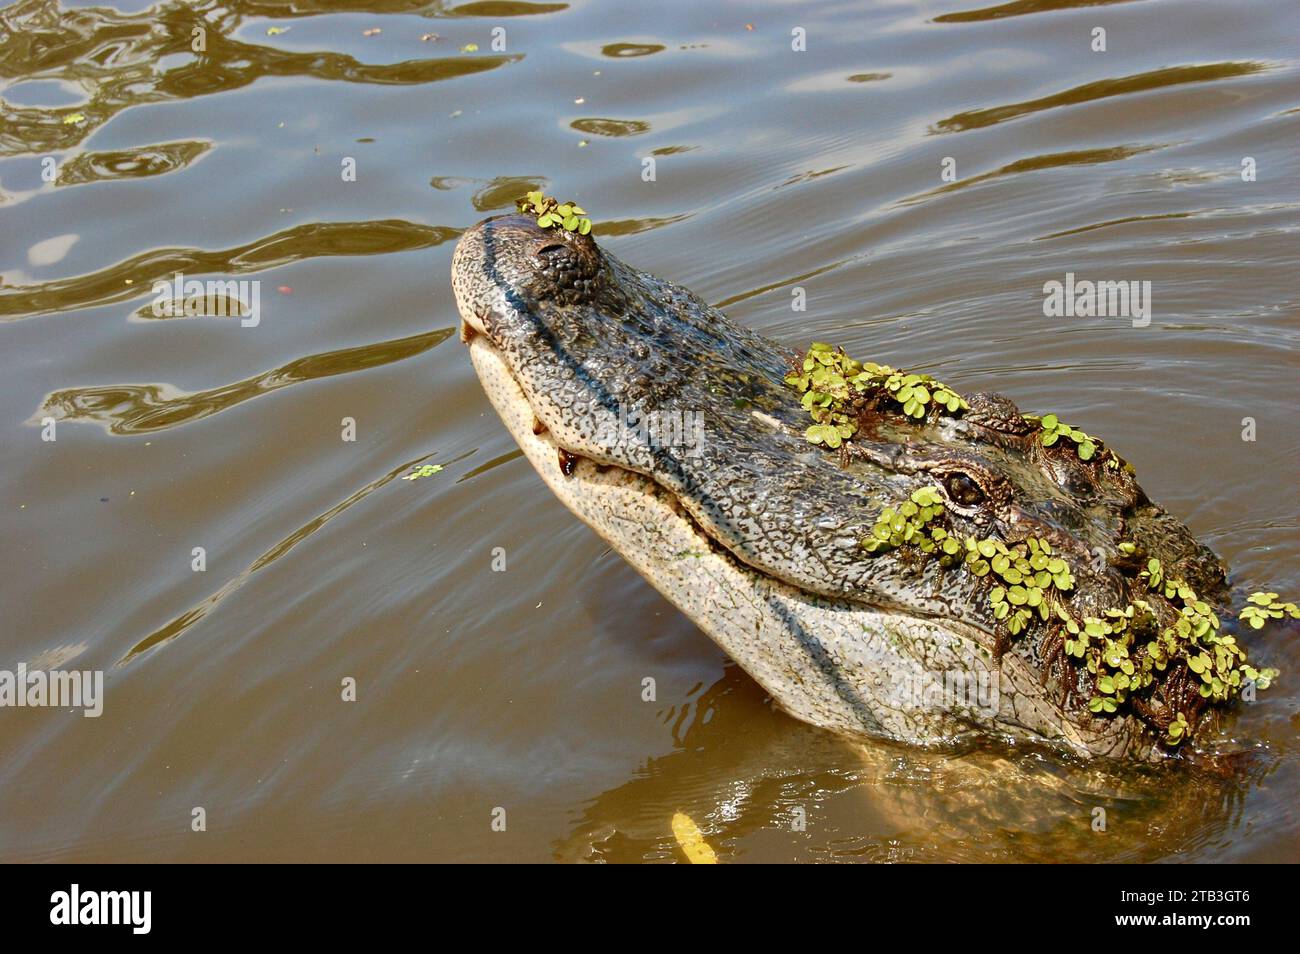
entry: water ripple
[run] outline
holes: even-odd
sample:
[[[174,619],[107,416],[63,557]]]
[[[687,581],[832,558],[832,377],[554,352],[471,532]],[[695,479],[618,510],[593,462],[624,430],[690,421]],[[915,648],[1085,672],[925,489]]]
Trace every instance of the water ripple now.
[[[212,251],[189,248],[166,248],[149,251],[93,273],[39,284],[0,288],[0,323],[130,300],[160,280],[167,280],[178,271],[192,277],[202,274],[230,275],[261,271],[300,260],[321,257],[379,255],[428,248],[456,238],[462,230],[392,219],[379,221],[305,223],[234,248]]]
[[[1267,67],[1263,63],[1247,62],[1225,62],[1212,64],[1169,67],[1124,77],[1087,83],[1043,98],[962,112],[936,123],[931,133],[947,133],[987,127],[1041,111],[1186,84],[1209,82],[1245,76],[1264,71]]]
[[[294,77],[362,84],[415,85],[431,83],[493,70],[522,59],[522,54],[422,58],[387,64],[364,64],[348,54],[331,51],[291,51],[268,45],[244,43],[231,37],[249,16],[309,15],[296,4],[245,3],[229,7],[212,0],[195,4],[167,2],[135,15],[104,8],[63,11],[56,0],[26,0],[6,9],[0,24],[12,39],[0,49],[0,77],[60,80],[91,93],[89,101],[78,106],[48,109],[16,107],[0,98],[0,156],[68,151],[127,107],[221,93],[245,87],[264,77]],[[473,7],[501,7],[492,15],[509,15],[504,9],[532,4],[469,4]],[[179,56],[185,61],[162,67]]]
[[[216,388],[188,393],[166,384],[114,385],[61,389],[50,394],[32,420],[37,421],[48,415],[63,420],[102,423],[111,434],[126,435],[149,433],[201,420],[265,394],[298,383],[377,367],[422,354],[449,338],[456,329],[445,328],[423,334],[303,357],[261,374]]]

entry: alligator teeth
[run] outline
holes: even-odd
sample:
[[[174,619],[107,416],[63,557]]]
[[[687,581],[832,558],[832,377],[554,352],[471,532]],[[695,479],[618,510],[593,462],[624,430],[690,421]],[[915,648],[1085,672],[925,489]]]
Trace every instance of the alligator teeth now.
[[[540,435],[546,432],[547,428],[545,424],[534,414],[532,426],[532,433],[535,435]]]
[[[460,325],[460,338],[463,343],[469,344],[478,333],[471,325],[462,318]]]
[[[563,474],[567,477],[572,475],[578,459],[576,455],[571,454],[562,448],[558,448],[558,460],[559,466]]]

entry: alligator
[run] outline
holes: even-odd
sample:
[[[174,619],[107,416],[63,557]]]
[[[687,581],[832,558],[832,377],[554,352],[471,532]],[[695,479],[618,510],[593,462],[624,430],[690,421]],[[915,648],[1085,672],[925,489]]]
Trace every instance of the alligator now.
[[[1181,619],[1176,589],[1208,615],[1227,600],[1225,566],[1178,520],[1146,497],[1127,462],[1111,451],[1043,440],[1046,419],[1025,415],[1003,394],[942,392],[953,411],[861,399],[851,408],[853,438],[835,451],[809,438],[809,406],[795,383],[818,355],[785,347],[729,319],[686,288],[635,269],[600,247],[592,236],[522,212],[488,218],[462,233],[453,255],[452,282],[464,340],[482,387],[510,433],[551,491],[718,645],[790,715],[828,730],[928,746],[955,745],[979,736],[1044,744],[1081,755],[1154,761],[1173,752],[1164,729],[1185,711],[1195,724],[1211,711],[1181,660],[1151,670],[1152,687],[1118,708],[1096,694],[1097,672],[1079,664],[1074,621],[1120,619],[1136,605],[1160,625]],[[984,575],[962,569],[985,543],[1003,556],[1062,569],[1050,619],[1013,636]],[[919,507],[945,529],[918,542],[949,540],[958,564],[899,540],[872,548],[883,516],[898,530]]]

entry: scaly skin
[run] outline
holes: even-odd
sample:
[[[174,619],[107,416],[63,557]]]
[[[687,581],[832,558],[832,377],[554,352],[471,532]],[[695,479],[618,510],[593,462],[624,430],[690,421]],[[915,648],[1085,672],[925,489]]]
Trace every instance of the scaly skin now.
[[[862,430],[847,461],[805,441],[806,412],[784,380],[794,353],[735,323],[687,290],[626,266],[586,236],[538,228],[530,215],[489,218],[462,235],[453,260],[453,285],[477,372],[496,409],[551,489],[719,644],[791,713],[818,726],[921,743],[944,743],[974,731],[1056,741],[1080,753],[1157,758],[1153,737],[1128,715],[1096,718],[1060,703],[1066,694],[1054,670],[1043,674],[1037,641],[1021,638],[995,659],[996,632],[979,579],[897,551],[870,555],[859,546],[882,509],[923,486],[941,487],[952,533],[1015,542],[1033,536],[1047,540],[1072,567],[1076,583],[1070,603],[1076,615],[1094,615],[1131,598],[1119,540],[1133,541],[1210,600],[1223,595],[1223,566],[1182,524],[1147,499],[1130,474],[1083,463],[1064,448],[1044,449],[1009,400],[999,395],[971,394],[969,413],[917,423],[883,413]],[[946,673],[995,674],[996,700],[917,698],[918,690]],[[664,444],[623,424],[651,416],[702,423],[702,440]],[[948,492],[954,480],[977,489],[977,501]]]

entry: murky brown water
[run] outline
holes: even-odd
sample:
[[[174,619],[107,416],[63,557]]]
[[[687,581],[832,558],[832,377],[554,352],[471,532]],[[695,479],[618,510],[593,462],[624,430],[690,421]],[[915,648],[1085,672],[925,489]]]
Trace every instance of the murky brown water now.
[[[689,285],[747,323],[791,344],[833,339],[861,356],[929,370],[962,389],[993,388],[1105,437],[1137,466],[1145,487],[1229,561],[1238,585],[1300,595],[1297,507],[1297,209],[1300,205],[1300,7],[1276,2],[949,0],[913,3],[572,3],[273,0],[103,5],[29,0],[0,9],[0,441],[3,550],[1,670],[21,663],[107,671],[101,718],[55,709],[0,709],[0,856],[9,859],[674,859],[673,812],[693,816],[724,860],[1296,860],[1300,651],[1294,632],[1264,631],[1251,641],[1285,675],[1229,728],[1262,755],[1227,781],[1182,770],[1087,770],[1051,757],[993,751],[946,756],[844,742],[771,711],[759,689],[548,495],[489,408],[458,342],[447,268],[456,234],[531,186],[582,200],[602,241],[629,262]],[[188,277],[260,280],[261,322],[153,317],[151,284],[180,271]],[[1152,282],[1153,320],[1043,317],[1043,282],[1077,277]],[[413,463],[443,464],[440,474],[403,482]],[[808,311],[791,311],[792,286],[806,288]],[[640,701],[644,677],[657,679],[658,702]],[[506,548],[507,572],[491,571],[492,548]],[[356,679],[357,702],[340,700],[343,678]],[[190,830],[194,807],[206,809],[207,832]],[[645,156],[657,159],[657,182],[640,178]],[[205,52],[190,50],[195,26],[206,25]],[[506,832],[489,827],[496,806],[507,809]],[[1095,807],[1107,809],[1107,832],[1092,831]],[[793,28],[806,30],[807,51],[791,50]]]

